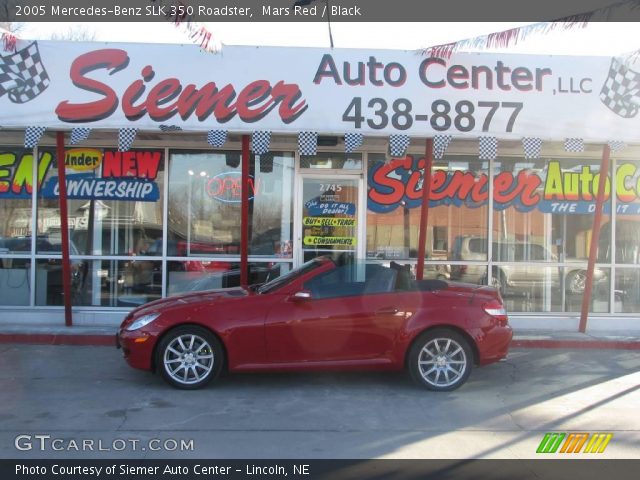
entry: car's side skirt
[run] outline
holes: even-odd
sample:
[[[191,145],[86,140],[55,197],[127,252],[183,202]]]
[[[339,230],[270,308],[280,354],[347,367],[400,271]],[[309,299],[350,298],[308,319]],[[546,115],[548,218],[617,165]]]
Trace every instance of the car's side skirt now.
[[[388,358],[374,358],[376,359],[352,360],[328,361],[301,362],[279,363],[247,364],[237,365],[230,370],[233,372],[272,371],[354,371],[370,370],[389,371],[400,370],[404,367],[400,365]]]

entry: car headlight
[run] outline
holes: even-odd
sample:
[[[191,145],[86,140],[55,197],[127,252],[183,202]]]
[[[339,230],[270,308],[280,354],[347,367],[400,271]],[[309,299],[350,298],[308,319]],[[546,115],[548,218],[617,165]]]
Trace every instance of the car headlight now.
[[[147,314],[142,316],[137,319],[126,328],[127,331],[133,331],[141,328],[147,325],[155,320],[161,313],[153,313],[151,314]]]

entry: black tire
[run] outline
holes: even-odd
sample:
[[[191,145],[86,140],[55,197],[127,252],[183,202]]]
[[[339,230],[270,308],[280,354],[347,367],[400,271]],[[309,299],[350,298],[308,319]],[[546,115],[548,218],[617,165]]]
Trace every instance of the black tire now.
[[[420,385],[430,390],[443,392],[455,390],[465,383],[471,373],[473,362],[473,353],[468,341],[460,334],[449,329],[439,328],[424,333],[415,340],[409,352],[407,368],[414,381]],[[449,376],[452,370],[456,374],[454,379]],[[440,349],[442,355],[438,355],[436,346]]]
[[[220,342],[215,335],[205,328],[193,325],[188,325],[175,328],[167,333],[160,342],[156,351],[156,365],[164,380],[172,386],[179,389],[190,390],[198,389],[220,376],[224,362],[224,351]]]

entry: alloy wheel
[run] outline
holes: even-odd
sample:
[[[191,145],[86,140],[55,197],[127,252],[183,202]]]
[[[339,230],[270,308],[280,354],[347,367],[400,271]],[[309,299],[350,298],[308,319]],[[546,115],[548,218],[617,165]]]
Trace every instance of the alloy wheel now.
[[[434,338],[424,345],[418,356],[418,369],[424,381],[433,386],[439,388],[445,388],[453,385],[460,381],[465,372],[468,359],[463,347],[455,340],[450,338]]]
[[[210,375],[214,367],[215,361],[215,357],[212,347],[207,340],[198,335],[192,334],[181,334],[172,339],[165,349],[163,357],[164,368],[167,374],[176,382],[186,385],[192,385],[200,382]]]

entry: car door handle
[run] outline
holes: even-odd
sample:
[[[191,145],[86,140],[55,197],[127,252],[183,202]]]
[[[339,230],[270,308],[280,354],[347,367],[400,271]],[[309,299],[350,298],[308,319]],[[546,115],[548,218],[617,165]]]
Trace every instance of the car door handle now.
[[[382,308],[377,311],[376,312],[377,315],[396,314],[399,311],[398,308],[392,307],[385,307],[387,308]]]

